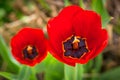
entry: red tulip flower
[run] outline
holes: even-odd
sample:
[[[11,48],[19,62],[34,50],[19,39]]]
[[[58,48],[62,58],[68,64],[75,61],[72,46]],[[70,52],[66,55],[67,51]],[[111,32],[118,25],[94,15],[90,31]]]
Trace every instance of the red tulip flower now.
[[[84,10],[77,6],[68,6],[61,11],[58,16],[52,19],[48,22],[47,31],[48,29],[49,39],[49,50],[52,55],[60,61],[72,66],[75,66],[76,63],[80,63],[82,64],[86,63],[91,59],[92,59],[98,55],[106,46],[108,42],[108,35],[106,30],[101,28],[101,20],[100,16],[96,13],[92,11],[86,10]]]
[[[11,43],[12,50],[12,54],[15,58],[15,59],[21,63],[21,64],[25,64],[30,66],[34,66],[36,64],[40,62],[45,58],[47,54],[46,49],[46,44],[43,32],[41,31],[43,30],[37,29],[28,28],[24,28],[19,32],[17,33],[19,34],[17,34],[12,38]]]

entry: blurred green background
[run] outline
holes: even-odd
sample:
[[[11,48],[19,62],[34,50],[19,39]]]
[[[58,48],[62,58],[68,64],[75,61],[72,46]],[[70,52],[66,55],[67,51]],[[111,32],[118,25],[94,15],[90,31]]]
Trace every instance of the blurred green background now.
[[[11,37],[15,35],[19,30],[25,26],[35,27],[42,28],[46,34],[46,25],[48,20],[53,17],[57,16],[60,10],[66,6],[71,5],[78,5],[87,10],[91,10],[95,11],[99,14],[101,15],[102,21],[102,26],[107,29],[109,36],[109,43],[106,49],[98,56],[93,60],[89,61],[90,62],[84,65],[83,64],[84,72],[83,70],[82,80],[120,80],[120,29],[120,0],[0,0],[0,80],[66,80],[67,78],[65,77],[70,77],[71,79],[67,79],[69,80],[74,80],[72,78],[74,75],[70,73],[72,73],[74,69],[74,67],[67,66],[62,63],[58,61],[49,54],[46,59],[39,64],[32,68],[21,65],[12,57],[10,50],[11,50],[10,45],[10,41]],[[65,66],[69,67],[68,71],[64,69]],[[68,76],[65,76],[64,72],[68,72]]]

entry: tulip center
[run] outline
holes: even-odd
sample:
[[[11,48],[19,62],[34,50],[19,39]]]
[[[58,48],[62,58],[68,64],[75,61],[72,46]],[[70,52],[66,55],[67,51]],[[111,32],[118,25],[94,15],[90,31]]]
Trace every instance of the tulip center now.
[[[85,38],[81,38],[77,36],[73,36],[68,38],[63,42],[63,46],[64,56],[69,57],[76,58],[80,58],[85,54],[88,52],[89,52],[89,50],[87,46],[86,39]]]
[[[26,58],[32,60],[37,57],[38,53],[38,52],[35,46],[33,46],[29,45],[23,49],[23,54],[24,58]]]

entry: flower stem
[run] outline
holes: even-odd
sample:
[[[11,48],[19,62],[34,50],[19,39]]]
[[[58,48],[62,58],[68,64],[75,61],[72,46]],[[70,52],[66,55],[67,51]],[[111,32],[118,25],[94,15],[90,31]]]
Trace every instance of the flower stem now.
[[[64,72],[65,80],[74,80],[74,76],[75,68],[71,66],[65,64],[64,67]]]
[[[83,71],[84,73],[83,65],[81,64],[76,64],[75,69],[75,80],[83,80]]]
[[[70,66],[65,64],[64,66],[64,70],[65,80],[84,80],[82,79],[83,77],[83,73],[84,69],[83,71],[83,65],[79,64],[75,64],[77,65],[74,67]]]

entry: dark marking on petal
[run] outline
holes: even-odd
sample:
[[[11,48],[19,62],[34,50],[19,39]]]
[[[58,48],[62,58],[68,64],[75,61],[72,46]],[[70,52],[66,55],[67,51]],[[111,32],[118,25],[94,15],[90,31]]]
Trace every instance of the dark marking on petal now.
[[[72,49],[72,44],[71,44],[68,42],[64,43],[63,42],[65,50],[69,50]]]
[[[82,52],[78,50],[77,52],[76,50],[73,56],[75,58],[79,58],[85,53],[83,52]]]
[[[28,49],[29,45],[23,50],[23,54],[24,58],[26,58],[32,60],[37,57],[38,53],[36,47],[34,46],[30,46],[31,48],[30,52]]]
[[[86,46],[85,41],[84,39],[78,39],[80,40],[79,45],[79,47],[83,47]]]
[[[89,51],[87,47],[86,40],[86,39],[74,36],[70,37],[72,38],[68,38],[64,43],[63,41],[64,52],[64,56],[68,57],[77,58],[79,59],[80,58],[84,55],[84,53],[90,52]]]
[[[67,50],[64,54],[64,56],[71,56],[72,51],[71,50]]]
[[[88,49],[85,47],[83,47],[79,50],[82,52],[88,52]]]

